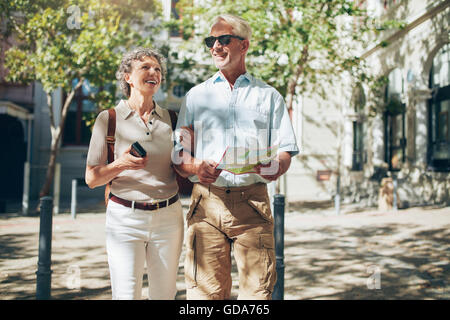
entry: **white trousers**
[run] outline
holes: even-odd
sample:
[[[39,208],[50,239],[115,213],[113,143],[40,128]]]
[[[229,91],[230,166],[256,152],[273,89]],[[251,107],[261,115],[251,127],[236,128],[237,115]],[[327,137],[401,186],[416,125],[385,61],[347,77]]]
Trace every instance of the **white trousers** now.
[[[151,211],[129,208],[110,200],[107,207],[106,220],[106,245],[111,281],[113,299],[141,299],[145,261],[147,265],[147,272],[149,285],[148,292],[149,299],[169,300],[174,299],[177,291],[176,286],[176,281],[184,234],[184,223],[181,204],[180,200],[170,206],[160,209]]]

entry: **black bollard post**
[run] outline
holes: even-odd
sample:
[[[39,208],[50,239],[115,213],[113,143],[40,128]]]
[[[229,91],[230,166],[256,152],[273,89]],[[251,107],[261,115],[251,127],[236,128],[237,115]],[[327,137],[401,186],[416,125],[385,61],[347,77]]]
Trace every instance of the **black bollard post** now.
[[[275,224],[274,231],[275,243],[276,265],[277,279],[272,296],[273,300],[284,300],[284,268],[285,270],[284,261],[284,220],[285,200],[285,196],[277,193],[274,197],[274,220]]]
[[[41,300],[49,300],[51,296],[51,251],[52,229],[52,218],[53,202],[51,197],[42,197],[40,200],[40,224],[39,245],[38,268],[36,273],[37,277],[36,299]]]

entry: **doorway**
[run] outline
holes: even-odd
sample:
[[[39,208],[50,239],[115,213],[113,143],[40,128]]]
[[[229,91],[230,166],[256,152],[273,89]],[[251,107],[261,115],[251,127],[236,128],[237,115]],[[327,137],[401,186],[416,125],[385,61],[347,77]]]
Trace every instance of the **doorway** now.
[[[0,114],[0,169],[0,202],[14,201],[21,200],[23,191],[24,165],[26,158],[26,146],[23,126],[20,120],[5,114]]]

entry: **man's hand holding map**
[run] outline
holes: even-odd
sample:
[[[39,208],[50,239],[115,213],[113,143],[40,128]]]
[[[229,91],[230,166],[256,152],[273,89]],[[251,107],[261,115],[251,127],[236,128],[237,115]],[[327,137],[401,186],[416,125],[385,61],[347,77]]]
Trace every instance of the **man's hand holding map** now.
[[[220,169],[236,174],[258,173],[257,167],[262,164],[267,164],[276,158],[278,150],[278,145],[263,149],[252,149],[241,147],[227,147],[221,159],[215,169]]]

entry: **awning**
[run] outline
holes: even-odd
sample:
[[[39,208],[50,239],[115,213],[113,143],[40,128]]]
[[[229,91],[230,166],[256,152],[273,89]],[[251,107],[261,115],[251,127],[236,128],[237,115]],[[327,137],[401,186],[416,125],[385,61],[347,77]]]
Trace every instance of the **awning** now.
[[[9,101],[0,101],[0,114],[6,114],[11,116],[17,118],[24,120],[29,120],[33,119],[33,114],[31,114],[28,110]]]

